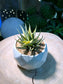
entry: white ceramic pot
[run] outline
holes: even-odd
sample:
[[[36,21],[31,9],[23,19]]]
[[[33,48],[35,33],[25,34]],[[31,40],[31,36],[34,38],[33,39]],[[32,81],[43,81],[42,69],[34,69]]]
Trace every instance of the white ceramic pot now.
[[[19,66],[20,66],[25,69],[30,70],[36,69],[40,67],[45,63],[47,56],[48,51],[47,48],[47,44],[45,44],[45,47],[43,51],[37,55],[32,56],[24,55],[26,54],[22,54],[16,49],[16,45],[15,43],[13,51],[14,53],[14,57],[16,60]]]

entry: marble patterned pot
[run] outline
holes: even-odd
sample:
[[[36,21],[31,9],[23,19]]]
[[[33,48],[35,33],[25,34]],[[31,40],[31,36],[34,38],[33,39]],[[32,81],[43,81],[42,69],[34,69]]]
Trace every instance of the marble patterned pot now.
[[[30,70],[36,69],[40,67],[45,63],[47,56],[48,51],[47,48],[47,44],[45,44],[45,46],[44,50],[40,53],[36,55],[32,56],[27,56],[29,55],[22,54],[18,51],[16,47],[16,42],[13,49],[14,54],[14,58],[15,58],[19,66],[20,66],[25,69]]]

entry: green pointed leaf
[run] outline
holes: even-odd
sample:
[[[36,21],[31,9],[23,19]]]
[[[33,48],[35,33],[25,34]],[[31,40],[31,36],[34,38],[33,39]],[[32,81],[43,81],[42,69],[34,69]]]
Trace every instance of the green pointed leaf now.
[[[27,40],[19,31],[17,28],[19,35],[20,33],[21,38],[25,40]]]
[[[31,38],[34,39],[34,34],[32,32]]]
[[[37,29],[37,27],[36,25],[34,32],[33,30],[33,34],[35,34]]]
[[[41,37],[41,39],[37,41],[37,45],[41,43],[42,39]]]
[[[21,40],[23,39],[19,37],[19,36],[17,36],[19,40],[23,41]]]
[[[31,31],[31,25],[29,23],[29,34],[33,33]]]
[[[40,32],[38,35],[34,40],[38,40],[38,39],[40,35]]]
[[[32,37],[31,27],[29,23],[29,29],[28,31],[29,37],[30,40]]]
[[[20,27],[25,37],[26,37],[26,34],[22,26],[20,24]]]
[[[22,49],[27,49],[24,47],[17,47],[15,48]]]
[[[40,44],[44,39],[42,35],[42,38],[39,40],[38,40],[37,44]]]
[[[25,23],[25,30],[27,33],[27,25]]]
[[[18,40],[16,41],[20,43],[23,44],[23,42]]]

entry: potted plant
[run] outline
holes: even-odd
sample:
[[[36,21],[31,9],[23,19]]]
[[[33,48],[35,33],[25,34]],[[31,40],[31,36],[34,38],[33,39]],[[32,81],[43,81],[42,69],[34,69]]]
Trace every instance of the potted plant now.
[[[36,27],[32,33],[31,28],[30,24],[29,27],[28,31],[27,29],[27,25],[25,23],[25,28],[24,30],[21,26],[21,28],[23,32],[23,34],[20,33],[18,29],[18,31],[20,36],[18,36],[18,40],[17,38],[16,42],[14,46],[14,50],[13,48],[14,52],[14,56],[19,66],[20,66],[25,69],[30,70],[38,68],[43,65],[46,60],[47,56],[47,45],[44,41],[43,35],[40,39],[40,32],[37,36],[36,33]]]

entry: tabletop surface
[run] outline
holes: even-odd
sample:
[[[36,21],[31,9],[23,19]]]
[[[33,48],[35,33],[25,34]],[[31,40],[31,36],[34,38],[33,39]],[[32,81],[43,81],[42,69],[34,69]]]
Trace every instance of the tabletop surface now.
[[[13,48],[15,41],[15,40],[17,37],[17,35],[9,37],[1,41],[0,42],[0,84],[63,84],[63,40],[62,40],[57,36],[53,34],[49,33],[42,32],[40,35],[41,36],[43,35],[45,39],[46,44],[47,42],[48,50],[48,54],[46,62],[39,68],[35,70],[28,71],[21,68],[17,66],[16,60],[14,59]],[[38,35],[38,33],[35,34]]]

